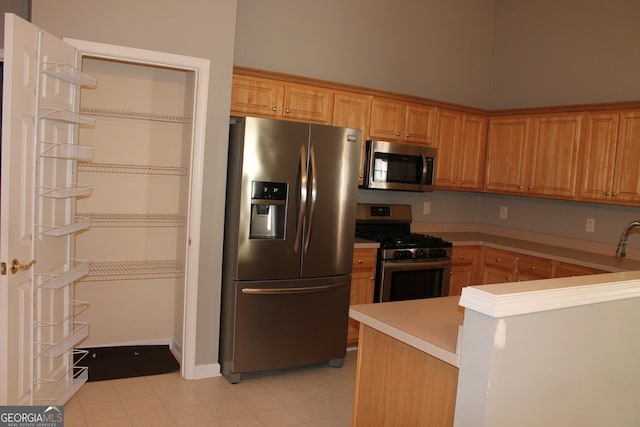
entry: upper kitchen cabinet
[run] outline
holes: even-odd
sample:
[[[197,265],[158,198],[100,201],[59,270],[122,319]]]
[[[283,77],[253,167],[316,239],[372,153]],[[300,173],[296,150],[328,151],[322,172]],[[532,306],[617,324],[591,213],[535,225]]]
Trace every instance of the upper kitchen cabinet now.
[[[371,97],[372,96],[343,91],[336,91],[334,95],[333,116],[331,124],[335,126],[354,128],[362,130],[361,152],[359,166],[359,177],[358,184],[363,186],[364,180],[365,141],[369,138],[367,134],[369,128]]]
[[[486,147],[487,118],[482,116],[468,114],[456,111],[439,109],[437,115],[435,144],[438,150],[438,156],[436,164],[436,171],[435,186],[444,189],[469,190],[480,190],[482,186]]]
[[[243,116],[248,115],[289,120],[330,124],[333,111],[333,91],[318,87],[296,84],[250,76],[239,75],[235,74],[233,78],[232,89],[231,114]]]
[[[637,204],[640,200],[640,177],[637,172],[637,166],[640,161],[640,110],[629,112],[598,112],[588,114],[586,120],[586,134],[581,159],[581,179],[577,197],[582,200],[601,201],[624,204]]]
[[[434,146],[434,141],[435,119],[437,108],[426,105],[403,102],[385,98],[373,97],[371,105],[371,121],[369,131],[370,138],[375,139],[415,143]]]
[[[487,162],[485,174],[485,190],[490,191],[572,199],[575,195],[575,185],[583,115],[579,114],[546,114],[544,115],[516,116],[502,118],[498,117],[490,120],[487,147]]]

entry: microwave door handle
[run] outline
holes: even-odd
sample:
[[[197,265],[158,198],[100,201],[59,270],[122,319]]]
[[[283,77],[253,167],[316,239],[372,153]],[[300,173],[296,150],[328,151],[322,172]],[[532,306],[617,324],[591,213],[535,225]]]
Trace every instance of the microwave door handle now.
[[[304,220],[304,217],[306,213],[307,197],[307,163],[305,146],[303,144],[300,148],[300,184],[299,191],[300,189],[299,200],[300,198],[298,209],[297,228],[294,246],[294,252],[298,253],[300,249],[302,241],[302,236]]]
[[[317,178],[316,173],[315,154],[315,150],[313,145],[311,145],[310,150],[310,161],[311,183],[311,202],[306,235],[304,247],[304,251],[307,251],[310,239],[313,222],[313,219],[316,205],[317,193]]]
[[[427,163],[425,154],[421,150],[420,154],[422,161],[423,165],[421,177],[420,181],[418,185],[418,190],[420,190],[424,185],[426,181],[427,177]]]

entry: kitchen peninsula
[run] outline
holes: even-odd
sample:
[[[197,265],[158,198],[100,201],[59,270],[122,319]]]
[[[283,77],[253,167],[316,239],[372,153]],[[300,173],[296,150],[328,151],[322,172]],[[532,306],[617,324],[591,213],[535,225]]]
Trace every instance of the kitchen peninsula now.
[[[640,398],[640,391],[633,381],[640,376],[640,343],[637,339],[637,326],[640,322],[640,272],[621,272],[596,275],[466,287],[462,296],[353,306],[349,315],[361,323],[354,407],[354,425],[506,426],[573,425],[639,425],[640,415],[635,404]]]

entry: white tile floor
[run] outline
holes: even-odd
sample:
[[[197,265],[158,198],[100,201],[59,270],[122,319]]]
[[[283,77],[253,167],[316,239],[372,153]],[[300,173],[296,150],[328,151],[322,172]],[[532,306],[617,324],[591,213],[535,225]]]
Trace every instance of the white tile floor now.
[[[262,426],[321,426],[332,427],[351,426],[351,421],[356,361],[356,351],[348,351],[343,368],[321,367],[289,372],[282,374],[245,379],[241,383],[233,385],[222,377],[188,381],[181,379],[178,373],[126,379],[86,383],[74,397],[64,406],[65,426],[239,426],[243,427]]]

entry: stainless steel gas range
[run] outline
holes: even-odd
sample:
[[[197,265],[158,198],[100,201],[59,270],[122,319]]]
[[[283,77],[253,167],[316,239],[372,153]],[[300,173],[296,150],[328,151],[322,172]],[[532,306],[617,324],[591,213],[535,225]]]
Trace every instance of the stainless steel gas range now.
[[[356,220],[356,237],[381,243],[378,251],[377,272],[374,302],[382,302],[448,296],[451,260],[452,244],[438,237],[411,232],[411,205],[395,204],[358,204]]]

